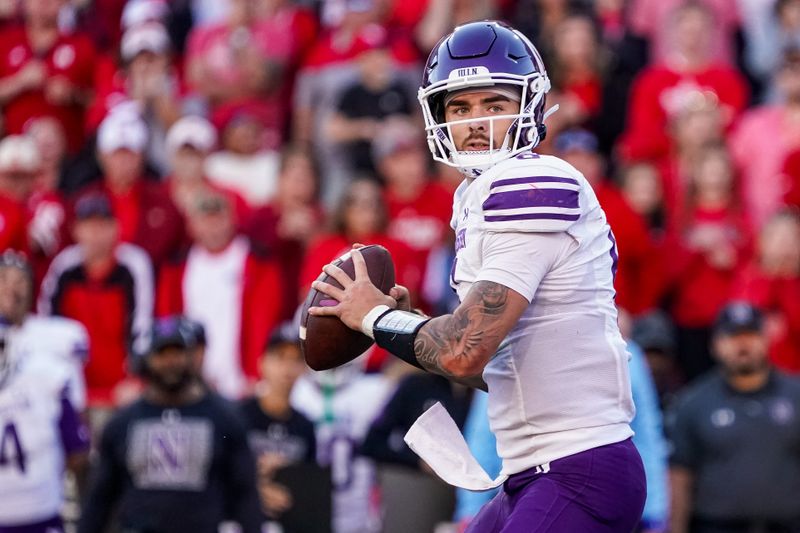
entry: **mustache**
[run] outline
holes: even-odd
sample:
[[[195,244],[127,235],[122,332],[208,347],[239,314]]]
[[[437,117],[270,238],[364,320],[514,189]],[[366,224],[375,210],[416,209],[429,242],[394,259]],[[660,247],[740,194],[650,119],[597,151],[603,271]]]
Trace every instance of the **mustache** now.
[[[463,142],[466,144],[474,142],[478,142],[482,143],[491,144],[488,136],[481,134],[472,134]]]

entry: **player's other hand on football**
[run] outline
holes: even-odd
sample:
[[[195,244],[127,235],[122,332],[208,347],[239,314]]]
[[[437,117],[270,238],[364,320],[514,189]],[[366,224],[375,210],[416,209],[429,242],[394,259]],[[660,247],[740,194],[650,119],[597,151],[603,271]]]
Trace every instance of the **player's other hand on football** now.
[[[317,280],[312,283],[312,287],[336,300],[338,304],[333,306],[319,307],[311,307],[308,311],[310,315],[319,316],[337,316],[345,325],[360,332],[363,319],[375,306],[383,304],[393,308],[397,308],[397,301],[393,297],[383,294],[369,279],[366,263],[360,251],[354,247],[352,254],[355,278],[351,279],[343,270],[332,264],[328,264],[323,268],[324,272],[335,279],[343,288],[338,288],[330,284]]]
[[[396,308],[403,311],[411,311],[411,302],[410,293],[408,289],[404,286],[400,285],[396,285],[390,290],[389,294],[396,302]]]

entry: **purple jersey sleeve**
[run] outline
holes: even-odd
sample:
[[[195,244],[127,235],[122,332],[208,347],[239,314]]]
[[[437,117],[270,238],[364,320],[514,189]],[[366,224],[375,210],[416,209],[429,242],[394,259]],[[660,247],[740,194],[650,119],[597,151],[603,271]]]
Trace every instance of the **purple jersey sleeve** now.
[[[66,455],[85,451],[89,449],[89,431],[85,424],[70,402],[66,394],[61,397],[61,415],[59,421],[59,430],[62,444]]]

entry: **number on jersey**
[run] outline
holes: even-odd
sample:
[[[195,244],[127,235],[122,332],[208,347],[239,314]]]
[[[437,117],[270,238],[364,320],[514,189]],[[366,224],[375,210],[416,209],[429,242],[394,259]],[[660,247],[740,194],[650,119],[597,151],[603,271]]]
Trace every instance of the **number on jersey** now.
[[[11,467],[16,466],[23,473],[25,472],[26,458],[20,442],[16,428],[13,422],[7,422],[5,426],[0,433],[0,468]]]

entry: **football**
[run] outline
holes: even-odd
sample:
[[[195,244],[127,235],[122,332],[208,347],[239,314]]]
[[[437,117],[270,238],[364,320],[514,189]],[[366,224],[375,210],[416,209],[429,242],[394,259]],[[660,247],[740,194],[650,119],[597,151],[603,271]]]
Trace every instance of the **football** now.
[[[308,308],[316,306],[324,307],[336,305],[338,301],[313,288],[309,291],[302,308],[300,323],[300,338],[302,351],[308,365],[315,370],[324,370],[333,368],[351,361],[369,348],[374,341],[362,333],[349,328],[335,316],[312,316],[308,314]],[[359,249],[365,261],[371,282],[386,295],[395,284],[395,270],[391,256],[386,248],[378,245],[370,245]],[[354,277],[354,265],[350,251],[331,263],[340,268],[352,278]],[[340,288],[341,284],[323,272],[317,279]]]

